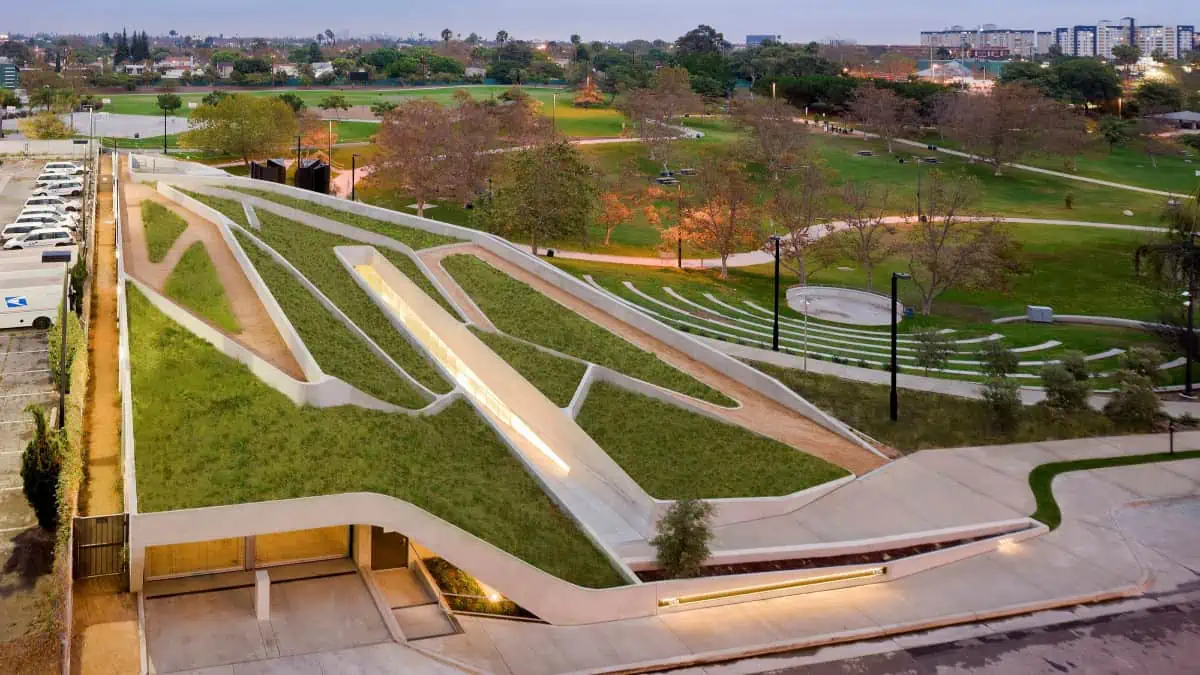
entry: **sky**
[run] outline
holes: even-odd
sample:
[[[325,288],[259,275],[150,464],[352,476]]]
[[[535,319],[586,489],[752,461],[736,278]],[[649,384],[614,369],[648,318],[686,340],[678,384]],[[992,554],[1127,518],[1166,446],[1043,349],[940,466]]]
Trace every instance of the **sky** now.
[[[742,42],[747,34],[778,34],[791,43],[842,37],[863,44],[918,44],[920,30],[939,30],[955,24],[970,28],[989,22],[1001,27],[1043,30],[1129,16],[1144,24],[1200,24],[1200,10],[1180,0],[1141,0],[1136,3],[1105,0],[1009,0],[1005,2],[969,3],[956,0],[855,0],[851,2],[815,2],[807,0],[458,0],[451,3],[408,2],[393,0],[350,0],[333,4],[325,0],[206,0],[196,3],[155,0],[56,0],[51,11],[39,3],[13,0],[0,15],[0,33],[93,33],[128,28],[162,35],[172,28],[182,34],[241,36],[311,35],[328,28],[339,34],[439,35],[444,27],[466,36],[473,31],[491,39],[501,28],[517,39],[564,39],[576,32],[586,40],[627,40],[636,38],[672,40],[700,23],[712,25],[731,42]]]

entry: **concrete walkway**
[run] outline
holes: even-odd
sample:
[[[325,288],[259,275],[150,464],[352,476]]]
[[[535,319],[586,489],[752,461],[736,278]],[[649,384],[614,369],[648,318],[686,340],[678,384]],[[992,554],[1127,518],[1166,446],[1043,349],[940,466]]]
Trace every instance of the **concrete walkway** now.
[[[1008,616],[1146,593],[1165,594],[1196,583],[1200,547],[1171,545],[1182,538],[1195,542],[1189,522],[1175,519],[1173,536],[1143,536],[1155,524],[1137,514],[1164,499],[1194,498],[1200,494],[1200,460],[1186,461],[1067,474],[1055,481],[1055,492],[1065,515],[1062,527],[1048,534],[892,582],[661,615],[651,618],[566,628],[460,616],[466,634],[423,640],[419,646],[490,672],[532,675],[568,672],[608,672],[637,668],[701,665],[762,654],[878,638],[941,626],[992,621]],[[1012,508],[1033,510],[1027,480],[1029,469],[1042,463],[1093,456],[1140,454],[1164,450],[1166,440],[1159,435],[922,452],[927,467],[957,474],[963,484],[1005,500]],[[958,496],[928,489],[891,496],[922,504],[929,513],[957,509]],[[882,519],[888,517],[888,497],[880,495],[880,503],[861,507]],[[1200,432],[1178,437],[1188,448],[1200,445]]]

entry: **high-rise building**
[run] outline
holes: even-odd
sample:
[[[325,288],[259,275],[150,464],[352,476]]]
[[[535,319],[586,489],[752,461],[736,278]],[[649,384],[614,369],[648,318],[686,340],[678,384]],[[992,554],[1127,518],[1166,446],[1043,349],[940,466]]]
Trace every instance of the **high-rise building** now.
[[[19,81],[19,74],[17,66],[9,59],[5,57],[0,57],[0,88],[8,88],[13,89],[17,88]]]
[[[1055,43],[1055,39],[1056,33],[1049,31],[1038,31],[1036,37],[1036,42],[1035,55],[1044,55],[1049,53],[1051,45]]]
[[[754,35],[746,35],[746,46],[755,46],[760,45],[766,42],[773,42],[782,43],[782,35],[762,34],[758,34]]]
[[[922,31],[920,45],[936,49],[945,48],[957,53],[975,50],[997,53],[1006,53],[1010,56],[1025,58],[1031,58],[1036,54],[1037,40],[1037,32],[1033,30],[1018,30],[998,28],[993,24],[987,24],[975,31],[956,26],[940,31]]]

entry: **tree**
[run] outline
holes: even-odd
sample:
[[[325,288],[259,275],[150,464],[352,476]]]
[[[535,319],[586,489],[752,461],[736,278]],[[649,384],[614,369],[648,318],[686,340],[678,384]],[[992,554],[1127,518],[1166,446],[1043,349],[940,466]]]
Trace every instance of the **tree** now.
[[[613,231],[619,226],[628,222],[632,216],[633,212],[625,203],[624,197],[621,193],[609,191],[602,194],[600,198],[600,205],[599,214],[596,219],[597,224],[605,228],[604,247],[609,245]]]
[[[733,110],[735,121],[750,132],[750,157],[764,165],[774,181],[779,181],[781,171],[798,164],[804,155],[808,141],[807,126],[794,121],[796,110],[785,102],[763,98],[740,98],[735,103]]]
[[[449,42],[453,36],[453,32],[448,28],[446,28],[441,31],[441,37],[444,44],[448,46]]]
[[[671,144],[681,133],[675,126],[678,118],[683,115],[700,109],[700,101],[691,89],[689,71],[681,68],[663,67],[654,74],[652,87],[629,92],[619,106],[632,120],[639,137],[649,149],[651,159],[661,161],[666,165]]]
[[[675,501],[656,525],[657,534],[650,542],[655,548],[658,565],[665,578],[684,578],[697,575],[710,554],[709,543],[713,537],[711,523],[715,509],[712,504],[701,500],[689,498]]]
[[[1144,116],[1180,111],[1184,108],[1185,94],[1181,87],[1164,82],[1154,81],[1144,81],[1134,93],[1133,100],[1139,113]]]
[[[896,228],[885,221],[886,215],[891,206],[890,193],[887,186],[874,187],[869,183],[847,182],[842,189],[842,202],[844,206],[842,217],[848,231],[843,238],[848,255],[859,263],[866,274],[868,291],[873,289],[873,269],[896,252],[890,237],[896,233]]]
[[[899,97],[892,90],[877,87],[873,84],[867,84],[859,87],[851,105],[851,117],[884,140],[889,154],[893,151],[893,141],[896,137],[901,136],[916,123],[916,101]]]
[[[334,110],[338,111],[336,115],[340,118],[341,111],[348,110],[350,106],[345,96],[338,94],[325,96],[318,104],[318,107],[325,111]]]
[[[120,35],[116,37],[116,45],[114,49],[113,62],[114,66],[120,65],[130,59],[131,55],[127,32],[123,29]]]
[[[67,139],[74,136],[74,130],[57,115],[49,112],[43,112],[18,122],[18,127],[25,136],[31,139],[40,140]]]
[[[173,93],[159,94],[156,99],[157,107],[162,111],[165,116],[173,113],[182,107],[182,101],[181,97]]]
[[[1067,104],[1055,101],[1049,105],[1043,114],[1045,120],[1041,151],[1062,159],[1064,169],[1073,173],[1077,170],[1078,157],[1091,147],[1092,141],[1087,131],[1086,120]]]
[[[1070,412],[1086,409],[1089,390],[1088,380],[1077,379],[1063,364],[1053,364],[1043,367],[1040,374],[1045,392],[1046,397],[1045,402],[1048,407],[1061,412]]]
[[[589,73],[588,73],[584,86],[578,90],[573,100],[573,104],[577,107],[582,107],[586,108],[604,104],[604,96]]]
[[[994,168],[995,175],[1000,175],[1004,164],[1016,161],[1040,148],[1052,129],[1051,125],[1062,120],[1050,113],[1056,104],[1035,89],[1024,85],[997,85],[988,96],[961,94],[953,99],[942,129],[946,136],[962,145],[964,150],[984,160]]]
[[[1152,429],[1161,412],[1162,402],[1155,391],[1153,382],[1150,378],[1130,370],[1123,369],[1117,372],[1117,389],[1105,404],[1103,410],[1104,414],[1116,424],[1126,429],[1147,430]]]
[[[996,378],[1004,378],[1016,372],[1019,365],[1018,355],[998,340],[985,342],[977,357],[983,364],[982,369],[988,376]]]
[[[977,195],[977,182],[970,178],[948,179],[938,171],[930,171],[922,198],[924,220],[913,223],[903,249],[907,252],[909,273],[922,298],[922,312],[928,315],[937,296],[951,287],[971,287],[998,282],[1007,270],[1004,254],[1012,242],[996,220],[975,221],[966,214]]]
[[[495,42],[502,46],[509,40],[509,36],[508,32],[504,30],[499,30],[496,35]]]
[[[1131,120],[1127,120],[1114,116],[1106,116],[1101,118],[1098,124],[1098,132],[1105,140],[1108,144],[1110,153],[1115,146],[1123,144],[1132,139],[1133,135],[1134,122]]]
[[[710,26],[702,24],[676,39],[676,55],[681,58],[694,55],[717,53],[722,53],[730,48],[730,44],[724,39],[723,35]]]
[[[919,331],[915,335],[916,340],[915,353],[916,364],[924,369],[926,376],[932,369],[944,369],[950,357],[954,352],[953,344],[947,335],[935,330],[930,329]]]
[[[747,167],[742,159],[731,153],[706,158],[695,183],[699,204],[685,211],[681,221],[679,235],[702,249],[714,252],[720,259],[720,279],[726,279],[728,275],[727,259],[741,247],[755,242],[758,234],[757,228],[751,219],[755,209],[754,199],[756,191],[747,176]]]
[[[985,404],[991,414],[993,422],[1000,431],[1008,432],[1016,428],[1019,421],[1022,404],[1020,397],[1018,383],[1010,378],[993,376],[986,380],[981,394]]]
[[[1124,66],[1129,66],[1137,63],[1141,55],[1141,48],[1136,44],[1117,44],[1112,49],[1112,56],[1117,63]]]
[[[335,44],[335,35],[332,30],[327,28],[324,32],[325,41],[329,44]]]
[[[48,428],[44,411],[40,406],[30,405],[25,409],[32,415],[34,425],[33,436],[23,452],[21,474],[24,494],[29,504],[34,511],[39,525],[46,531],[54,531],[58,525],[58,504],[57,499],[58,478],[61,471],[61,459],[60,446],[62,442],[61,436]]]
[[[1171,152],[1174,147],[1169,138],[1170,126],[1163,120],[1153,117],[1142,117],[1137,119],[1133,127],[1135,131],[1134,140],[1139,148],[1147,155],[1151,162],[1153,168],[1157,168],[1157,160],[1158,156]]]
[[[214,104],[204,103],[189,116],[189,131],[181,135],[181,145],[240,157],[247,166],[252,158],[275,155],[287,148],[296,136],[297,126],[295,114],[287,103],[275,97],[258,97],[246,95],[225,95]]]
[[[1122,356],[1122,368],[1149,379],[1154,384],[1160,384],[1165,381],[1165,374],[1161,367],[1164,361],[1162,353],[1153,347],[1132,347]]]
[[[279,99],[285,103],[292,109],[293,113],[298,114],[307,107],[302,98],[293,92],[286,92],[278,96]]]
[[[830,176],[825,168],[813,161],[800,168],[795,184],[789,189],[777,189],[767,204],[770,232],[779,236],[781,266],[797,275],[801,284],[807,284],[810,275],[830,265],[840,255],[835,238],[827,236],[832,232],[830,226],[824,223],[830,213]],[[774,243],[767,239],[763,250],[773,254]]]
[[[504,236],[529,238],[532,252],[536,255],[539,242],[558,239],[577,238],[584,242],[596,207],[596,192],[593,173],[576,147],[563,140],[512,153],[509,158],[505,179],[495,193],[493,200],[475,213],[488,230]]]
[[[422,217],[429,202],[451,196],[455,189],[453,176],[446,168],[445,158],[450,154],[455,130],[452,115],[448,109],[429,99],[407,101],[384,115],[376,141],[379,151],[372,178],[393,189],[404,191],[416,199],[418,217]]]
[[[398,106],[395,102],[387,101],[380,101],[375,103],[371,104],[370,109],[373,114],[378,117],[383,118]]]

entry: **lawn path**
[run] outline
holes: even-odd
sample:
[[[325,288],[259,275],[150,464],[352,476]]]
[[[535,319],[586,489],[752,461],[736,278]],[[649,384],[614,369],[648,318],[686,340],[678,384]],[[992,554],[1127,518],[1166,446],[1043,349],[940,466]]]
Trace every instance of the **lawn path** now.
[[[731,409],[688,398],[691,404],[703,407],[719,417],[818,457],[860,475],[887,463],[882,458],[736,381],[689,357],[682,352],[623,322],[562,290],[478,247],[470,246],[454,252],[473,254],[502,271],[593,322],[615,333],[639,348],[656,355],[664,361],[739,402],[741,407]],[[671,396],[682,397],[679,393],[668,391]]]
[[[169,201],[152,188],[126,179],[123,183],[124,205],[126,213],[124,233],[127,273],[161,293],[170,274],[189,247],[198,241],[203,244],[212,260],[238,323],[243,330],[232,338],[299,381],[306,380],[302,371],[222,237],[216,225]],[[151,263],[148,258],[141,215],[141,204],[148,200],[162,204],[186,220],[189,226],[174,243],[164,259],[158,263]]]

